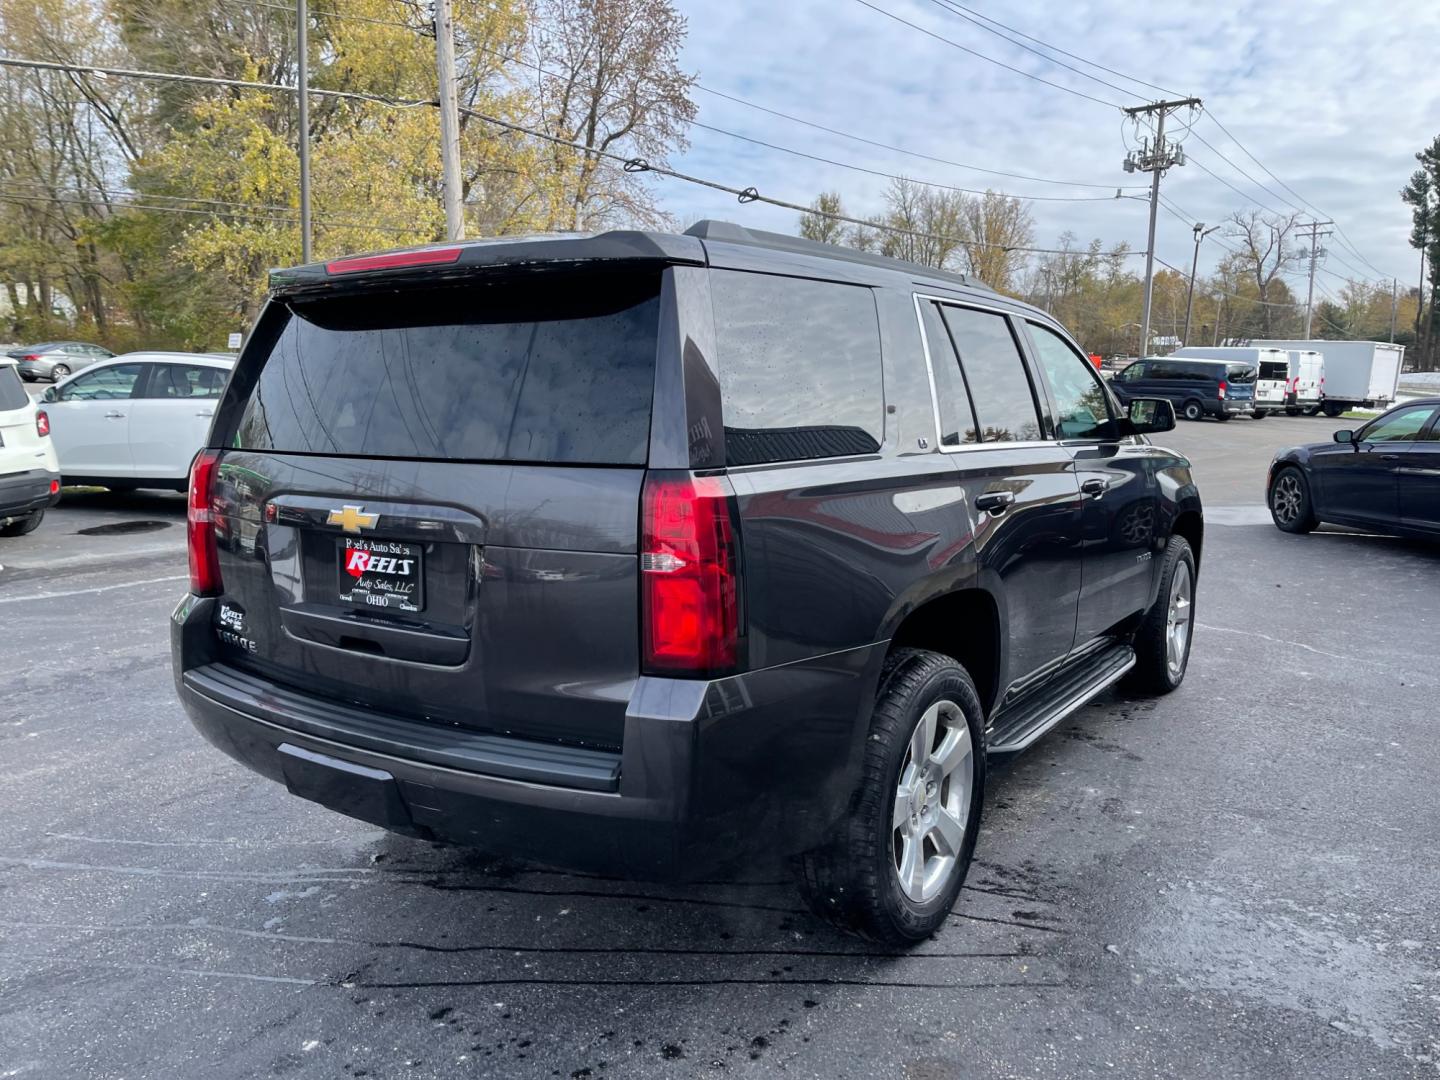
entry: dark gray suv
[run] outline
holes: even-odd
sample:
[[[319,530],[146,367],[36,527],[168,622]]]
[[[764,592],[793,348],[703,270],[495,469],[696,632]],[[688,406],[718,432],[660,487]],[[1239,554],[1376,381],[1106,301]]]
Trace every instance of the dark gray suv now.
[[[813,908],[841,925],[886,942],[919,940],[939,927],[962,885],[979,828],[987,755],[1021,750],[1122,676],[1151,693],[1173,690],[1185,675],[1203,523],[1188,461],[1143,437],[1175,424],[1169,404],[1138,399],[1123,411],[1067,334],[1044,314],[957,275],[716,222],[679,235],[624,232],[432,247],[279,271],[191,473],[191,591],[172,615],[175,685],[195,725],[220,749],[307,799],[399,832],[563,867],[648,878],[691,877],[779,862],[793,866]]]

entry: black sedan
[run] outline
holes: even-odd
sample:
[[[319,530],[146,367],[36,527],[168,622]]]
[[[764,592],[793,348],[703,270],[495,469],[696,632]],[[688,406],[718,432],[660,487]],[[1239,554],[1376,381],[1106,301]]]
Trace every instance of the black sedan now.
[[[1336,430],[1331,442],[1304,445],[1280,451],[1270,466],[1266,499],[1276,526],[1285,531],[1305,534],[1324,522],[1411,537],[1440,538],[1440,398],[1424,398],[1401,404],[1356,430]]]

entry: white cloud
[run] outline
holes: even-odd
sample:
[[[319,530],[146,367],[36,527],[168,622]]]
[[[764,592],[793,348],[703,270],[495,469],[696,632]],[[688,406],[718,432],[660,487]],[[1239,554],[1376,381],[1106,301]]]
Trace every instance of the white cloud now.
[[[1397,193],[1415,167],[1412,155],[1440,131],[1440,73],[1424,43],[1440,40],[1440,7],[1421,0],[1379,6],[1329,0],[1248,3],[1226,0],[1198,5],[1126,4],[1105,0],[1059,4],[962,0],[970,7],[1030,34],[1131,75],[1204,98],[1208,108],[1285,182],[1339,223],[1367,260],[1405,284],[1417,275],[1417,259],[1407,243],[1409,216]],[[811,120],[915,151],[990,168],[1103,184],[1111,188],[1067,188],[1001,178],[928,162],[839,138],[697,91],[701,122],[872,169],[967,187],[993,186],[1015,194],[1091,197],[1145,181],[1120,170],[1124,149],[1119,112],[993,66],[849,0],[677,0],[690,22],[684,62],[709,86]],[[686,171],[802,204],[823,189],[839,189],[852,211],[876,210],[887,181],[695,129],[691,149],[672,163]],[[1049,63],[924,0],[872,0],[877,6],[1014,67],[1114,102],[1118,92]],[[1063,231],[1144,248],[1147,207],[1140,201],[1032,202],[1039,242],[1047,246]],[[796,215],[764,204],[738,205],[730,195],[658,179],[664,205],[683,221],[710,216],[790,232]],[[1161,194],[1188,214],[1212,224],[1251,204],[1191,164],[1166,175]],[[1262,191],[1193,137],[1185,145],[1190,157],[1276,209],[1294,200],[1206,118],[1193,129],[1275,194]],[[1168,263],[1189,266],[1189,225],[1162,212],[1156,251]],[[1369,277],[1380,276],[1333,241],[1329,269],[1346,276],[1343,258]],[[1097,77],[1134,90],[1123,100],[1136,104],[1153,91],[1071,60]]]

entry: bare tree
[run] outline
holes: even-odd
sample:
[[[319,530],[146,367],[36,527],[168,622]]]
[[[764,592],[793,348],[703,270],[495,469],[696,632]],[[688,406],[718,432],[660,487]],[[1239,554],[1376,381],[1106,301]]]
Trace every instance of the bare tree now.
[[[1293,235],[1300,217],[1298,213],[1283,217],[1263,214],[1258,211],[1235,212],[1228,218],[1226,235],[1240,243],[1239,258],[1246,274],[1254,283],[1257,290],[1264,336],[1273,336],[1274,288],[1278,280],[1283,285],[1282,274],[1294,267],[1299,257],[1293,242]]]
[[[964,193],[931,187],[900,177],[893,180],[885,195],[887,210],[879,225],[886,230],[881,240],[880,251],[885,255],[941,269],[950,269],[961,249],[966,199]]]
[[[845,243],[846,223],[837,219],[845,213],[839,192],[822,192],[811,204],[811,211],[800,214],[799,233],[804,238],[828,244],[841,244]]]
[[[963,245],[970,273],[984,283],[1000,291],[1009,291],[1014,287],[1016,274],[1025,262],[1026,253],[1016,250],[1033,244],[1033,220],[1028,210],[1019,199],[988,190],[984,196],[965,199],[963,219],[965,224]]]
[[[640,171],[628,173],[584,150],[612,152],[656,164],[664,164],[669,153],[687,147],[686,132],[697,111],[689,95],[697,78],[680,70],[679,55],[688,25],[668,0],[535,0],[536,27],[531,42],[537,65],[536,86],[542,125],[549,133],[586,150],[557,145],[552,150],[561,193],[552,218],[554,227],[580,229],[613,222],[660,223],[664,218]]]

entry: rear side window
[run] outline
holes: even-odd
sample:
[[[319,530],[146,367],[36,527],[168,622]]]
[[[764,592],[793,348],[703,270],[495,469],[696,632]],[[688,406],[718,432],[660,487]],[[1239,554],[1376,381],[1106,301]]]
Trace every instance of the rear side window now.
[[[1249,384],[1255,382],[1256,372],[1255,368],[1248,365],[1229,365],[1225,371],[1225,377],[1228,382],[1239,384]]]
[[[30,401],[14,364],[0,365],[0,411],[11,411],[25,407]]]
[[[873,297],[866,287],[716,269],[710,275],[716,332],[728,465],[747,465],[873,453],[881,448],[884,405],[878,319]]]
[[[1042,438],[1038,412],[1032,388],[1021,355],[1006,318],[1000,314],[946,305],[943,309],[944,318],[958,352],[965,380],[970,390],[982,442],[1031,441]]]
[[[1267,380],[1282,380],[1288,378],[1289,370],[1288,362],[1276,361],[1264,361],[1260,367],[1260,378]]]
[[[238,448],[351,456],[632,465],[646,462],[659,320],[659,277],[615,275],[463,285],[294,301],[270,313],[283,322],[258,363],[247,353],[236,381],[250,390],[234,439]]]
[[[968,391],[964,384],[956,354],[947,329],[935,303],[922,303],[923,326],[929,352],[941,425],[941,446],[946,447],[978,442],[978,434]]]
[[[187,398],[219,398],[224,388],[227,372],[218,368],[196,365],[162,364],[153,367],[150,379],[144,396],[148,398],[174,399]]]

